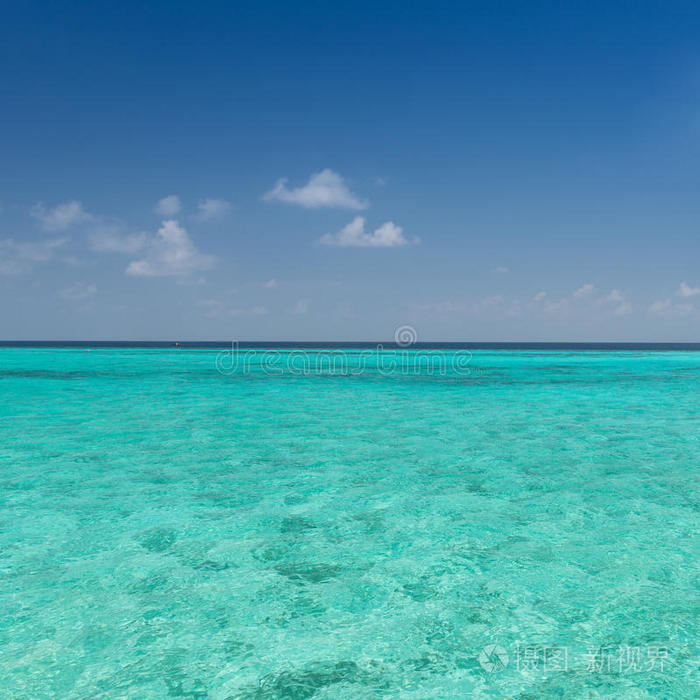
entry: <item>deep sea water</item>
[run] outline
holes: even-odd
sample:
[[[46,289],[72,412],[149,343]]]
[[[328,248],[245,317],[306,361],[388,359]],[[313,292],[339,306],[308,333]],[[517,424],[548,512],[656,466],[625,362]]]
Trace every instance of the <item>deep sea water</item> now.
[[[368,370],[357,377],[330,373],[265,375],[254,361],[248,371],[223,374],[216,369],[217,350],[0,348],[0,698],[295,698],[693,698],[699,695],[700,571],[699,558],[700,352],[474,351],[468,372],[389,374]],[[499,653],[478,657],[484,648],[495,643]]]

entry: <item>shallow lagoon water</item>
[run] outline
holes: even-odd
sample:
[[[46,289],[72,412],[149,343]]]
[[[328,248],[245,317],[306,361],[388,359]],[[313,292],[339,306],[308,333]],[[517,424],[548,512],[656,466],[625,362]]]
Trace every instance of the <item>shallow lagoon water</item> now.
[[[0,685],[3,698],[571,698],[697,698],[700,622],[699,509],[700,433],[700,352],[474,351],[468,366],[442,374],[428,371],[339,373],[264,373],[257,354],[244,371],[218,371],[218,350],[0,348]]]

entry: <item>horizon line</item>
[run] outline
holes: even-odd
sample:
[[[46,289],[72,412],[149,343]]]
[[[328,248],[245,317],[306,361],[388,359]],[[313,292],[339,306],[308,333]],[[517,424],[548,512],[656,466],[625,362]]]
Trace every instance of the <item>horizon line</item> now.
[[[488,341],[484,340],[439,340],[419,341],[405,345],[392,340],[280,340],[190,340],[156,339],[143,340],[131,339],[124,340],[112,339],[0,339],[0,347],[70,345],[150,345],[176,348],[197,345],[220,346],[244,345],[249,346],[308,346],[312,345],[335,346],[377,346],[407,349],[439,345],[446,346],[563,346],[700,346],[700,341],[665,341],[570,340],[541,341],[507,340]]]

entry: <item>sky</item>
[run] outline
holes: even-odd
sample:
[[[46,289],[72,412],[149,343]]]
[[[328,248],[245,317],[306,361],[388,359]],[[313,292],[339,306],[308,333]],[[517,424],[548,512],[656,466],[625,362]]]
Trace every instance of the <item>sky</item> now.
[[[400,326],[411,325],[422,341],[700,341],[700,6],[691,2],[300,2],[40,2],[25,0],[2,5],[0,32],[0,340],[250,340],[389,341]]]

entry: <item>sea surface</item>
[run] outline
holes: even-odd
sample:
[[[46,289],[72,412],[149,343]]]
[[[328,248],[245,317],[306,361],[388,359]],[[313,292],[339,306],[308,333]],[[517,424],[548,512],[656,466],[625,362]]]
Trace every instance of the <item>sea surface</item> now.
[[[79,344],[0,347],[0,699],[189,699],[559,698],[698,698],[700,693],[700,352],[684,346],[489,346],[300,348],[190,346]]]

